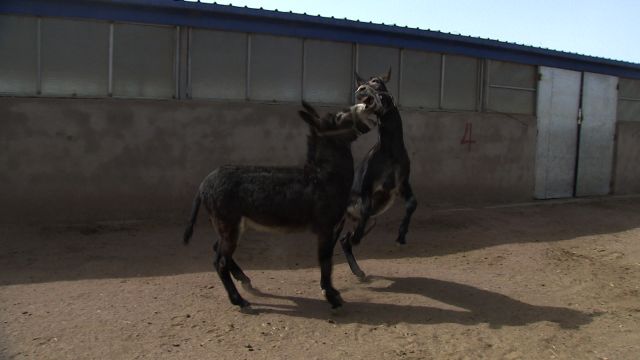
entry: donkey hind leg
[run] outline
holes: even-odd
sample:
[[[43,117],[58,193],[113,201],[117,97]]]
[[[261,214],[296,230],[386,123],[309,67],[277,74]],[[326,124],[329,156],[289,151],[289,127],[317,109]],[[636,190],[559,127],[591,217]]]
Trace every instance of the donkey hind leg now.
[[[414,195],[411,187],[408,180],[406,178],[401,187],[400,192],[405,201],[405,214],[400,226],[399,231],[398,237],[396,241],[400,244],[406,244],[406,240],[405,238],[408,231],[409,226],[412,215],[417,207],[417,201]]]
[[[344,236],[341,237],[341,233],[344,227],[346,219],[346,215],[341,221],[334,231],[333,246],[335,249],[335,243],[339,241],[343,250],[345,256],[352,272],[362,280],[367,276],[364,273],[359,267],[353,254],[352,248],[352,244],[350,242],[351,232],[347,232]]]
[[[362,281],[367,280],[366,275],[362,269],[358,265],[353,252],[353,244],[357,244],[365,236],[375,227],[375,222],[366,229],[367,222],[363,221],[362,218],[359,218],[356,230],[361,227],[363,229],[359,238],[359,240],[353,241],[354,233],[348,232],[340,239],[340,243],[349,266],[353,274],[357,276]],[[377,213],[381,208],[385,208],[392,199],[388,191],[378,191],[374,193],[373,198],[370,202],[370,208],[365,212],[368,214]]]
[[[351,244],[358,245],[364,236],[366,236],[376,225],[375,221],[371,226],[367,227],[367,225],[371,216],[375,216],[380,214],[387,210],[393,204],[393,198],[389,189],[384,188],[376,191],[371,195],[362,198],[362,202],[360,216],[358,223],[351,239]]]
[[[240,231],[240,221],[227,222],[220,219],[215,219],[216,227],[221,238],[217,243],[214,261],[214,266],[228,294],[230,300],[233,305],[239,306],[243,309],[247,309],[250,305],[246,300],[242,298],[231,278],[230,272],[233,267],[234,262],[232,258],[233,253],[236,247]]]
[[[231,256],[229,263],[229,269],[233,278],[240,282],[245,290],[251,290],[253,289],[250,278],[246,275],[233,258]],[[214,253],[218,253],[217,247],[220,242],[216,241],[213,246]]]
[[[351,237],[352,235],[350,231],[347,234],[340,238],[340,243],[349,266],[353,274],[356,275],[363,282],[366,278],[366,274],[362,271],[357,262],[353,253],[351,241]]]
[[[358,223],[350,239],[350,243],[354,245],[358,245],[364,235],[368,220],[371,215],[372,211],[372,200],[370,196],[363,196],[362,199],[360,211],[360,218],[358,219]]]
[[[333,287],[331,278],[332,274],[332,265],[333,267],[332,259],[335,242],[335,238],[333,231],[329,230],[319,234],[318,237],[318,256],[321,273],[321,287],[327,300],[331,305],[334,310],[342,306],[343,301],[338,291]]]

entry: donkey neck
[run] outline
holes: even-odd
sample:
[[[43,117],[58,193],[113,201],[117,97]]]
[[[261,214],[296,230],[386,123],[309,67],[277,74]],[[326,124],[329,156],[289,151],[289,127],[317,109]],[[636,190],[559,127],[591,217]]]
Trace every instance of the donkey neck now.
[[[378,131],[379,133],[379,142],[381,150],[391,153],[393,155],[400,155],[406,152],[404,143],[402,122],[398,109],[394,106],[381,117]]]
[[[307,160],[305,166],[305,171],[310,178],[316,183],[320,182],[326,185],[330,185],[350,189],[353,177],[353,158],[350,145],[339,145],[331,143],[331,140],[310,137],[308,147]]]

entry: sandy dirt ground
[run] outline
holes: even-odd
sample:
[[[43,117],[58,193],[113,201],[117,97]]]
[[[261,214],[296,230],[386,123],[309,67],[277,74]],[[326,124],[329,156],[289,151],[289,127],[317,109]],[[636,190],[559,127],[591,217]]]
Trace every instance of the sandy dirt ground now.
[[[35,226],[31,227],[2,226],[0,230],[0,359],[477,359],[640,359],[640,197],[568,202],[545,202],[537,205],[471,209],[438,209],[421,206],[412,225],[408,246],[400,248],[393,244],[400,212],[389,213],[355,251],[364,270],[371,276],[368,282],[359,282],[350,272],[338,247],[335,252],[334,283],[347,303],[339,314],[332,314],[320,291],[314,239],[311,234],[279,235],[248,232],[241,242],[236,258],[261,293],[243,293],[259,312],[248,316],[232,306],[211,264],[211,245],[215,235],[202,218],[189,248],[181,245],[182,225],[133,222],[121,224]]]

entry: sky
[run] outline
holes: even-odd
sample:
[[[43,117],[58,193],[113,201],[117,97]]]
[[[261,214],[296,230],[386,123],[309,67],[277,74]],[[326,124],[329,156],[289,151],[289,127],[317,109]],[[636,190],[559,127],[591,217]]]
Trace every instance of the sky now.
[[[504,41],[631,62],[640,63],[640,0],[445,0],[304,0],[218,0],[218,4],[228,4],[273,10],[288,11],[341,18],[421,28]]]

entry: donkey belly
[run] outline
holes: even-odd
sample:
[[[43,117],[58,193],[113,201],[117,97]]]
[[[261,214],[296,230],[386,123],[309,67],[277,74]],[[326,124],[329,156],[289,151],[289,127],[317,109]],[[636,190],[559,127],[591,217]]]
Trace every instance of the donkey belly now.
[[[282,224],[285,222],[272,222],[264,224],[252,219],[248,217],[242,217],[242,226],[243,230],[246,228],[250,228],[258,231],[277,234],[285,234],[290,233],[303,232],[308,229],[308,224]]]
[[[371,217],[376,217],[382,214],[388,210],[393,204],[397,195],[398,191],[394,189],[390,191],[382,190],[375,191],[372,196],[372,210]],[[349,205],[347,211],[351,218],[358,219],[361,217],[362,200],[361,196]]]
[[[250,179],[245,179],[239,187],[237,195],[241,204],[242,214],[246,225],[257,230],[282,233],[304,231],[310,223],[314,203],[312,197],[313,193],[304,178],[303,172],[285,171],[272,171],[265,174],[253,174]]]
[[[374,207],[372,217],[376,217],[382,214],[388,210],[394,203],[397,193],[395,190],[391,192],[384,192],[384,195],[380,193],[380,200],[376,203],[374,200]],[[376,195],[375,193],[374,198],[375,200]]]

